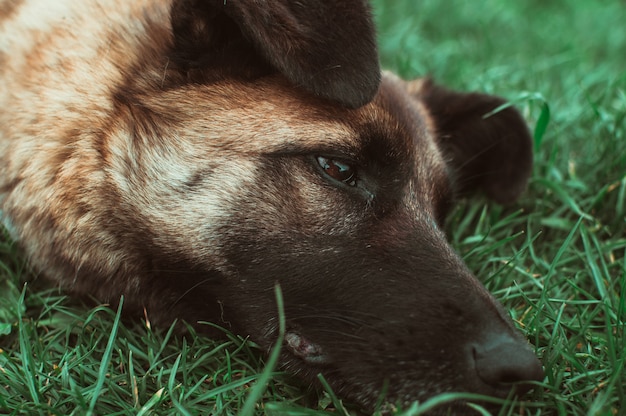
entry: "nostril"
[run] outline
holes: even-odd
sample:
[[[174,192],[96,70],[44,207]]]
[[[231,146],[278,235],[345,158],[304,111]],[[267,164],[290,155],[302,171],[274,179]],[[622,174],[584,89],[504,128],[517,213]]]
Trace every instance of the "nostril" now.
[[[486,346],[475,346],[473,350],[476,371],[481,380],[487,384],[495,388],[505,388],[514,383],[533,381],[543,381],[544,373],[541,364],[537,358],[527,345],[507,337],[492,343]],[[533,386],[526,384],[521,384],[515,388],[518,394],[522,394],[531,389]]]

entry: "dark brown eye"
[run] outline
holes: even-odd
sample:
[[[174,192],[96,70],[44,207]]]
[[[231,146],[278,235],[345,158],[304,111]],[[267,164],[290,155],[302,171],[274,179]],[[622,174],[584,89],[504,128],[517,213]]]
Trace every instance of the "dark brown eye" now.
[[[328,176],[335,180],[350,186],[356,186],[356,170],[350,165],[334,159],[330,159],[322,156],[317,156],[316,159],[320,166]]]

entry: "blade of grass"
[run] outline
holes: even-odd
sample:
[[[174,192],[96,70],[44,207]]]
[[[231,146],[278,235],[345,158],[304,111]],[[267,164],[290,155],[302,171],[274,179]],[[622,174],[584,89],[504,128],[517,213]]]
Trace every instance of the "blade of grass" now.
[[[282,290],[277,282],[274,289],[278,312],[279,328],[278,337],[265,367],[263,371],[252,388],[248,396],[240,413],[240,416],[253,416],[256,404],[260,401],[274,370],[277,365],[285,335],[286,327]]]
[[[592,257],[593,249],[589,240],[590,236],[586,228],[582,227],[580,235],[581,235],[584,248],[584,253],[587,259],[587,264],[590,269],[591,275],[594,281],[599,294],[600,298],[603,302],[610,302],[610,298],[608,296],[605,284],[602,277],[601,272],[596,262],[596,259]]]
[[[179,389],[176,382],[176,374],[178,373],[183,355],[182,353],[177,356],[175,361],[170,370],[170,375],[168,381],[168,392],[174,406],[177,410],[181,414],[185,416],[191,416],[191,414],[180,402],[176,396],[175,392]]]
[[[340,415],[348,415],[348,413],[340,399],[336,395],[327,381],[321,373],[317,375],[318,379],[329,396],[333,405],[337,411],[341,412]]]
[[[165,387],[163,387],[156,392],[152,396],[140,410],[138,411],[137,416],[142,416],[150,414],[151,410],[163,399]]]
[[[32,400],[37,409],[40,405],[39,390],[36,379],[37,378],[33,352],[29,340],[31,336],[28,332],[28,325],[23,316],[22,307],[17,308],[19,331],[19,342],[23,373],[25,378],[24,382],[27,384],[28,390]],[[27,285],[25,284],[20,297],[19,302],[20,305],[24,305],[26,293]],[[42,414],[41,409],[38,413]]]
[[[542,98],[540,114],[536,122],[535,127],[533,134],[534,146],[535,152],[538,152],[540,148],[545,134],[547,130],[548,126],[550,122],[550,108],[546,100]]]
[[[97,381],[93,391],[91,400],[87,414],[88,416],[96,414],[95,410],[96,404],[105,384],[107,377],[108,369],[112,356],[114,348],[114,344],[120,324],[122,310],[124,301],[122,296],[114,319],[112,328],[109,337],[106,348],[100,363],[100,367]]]

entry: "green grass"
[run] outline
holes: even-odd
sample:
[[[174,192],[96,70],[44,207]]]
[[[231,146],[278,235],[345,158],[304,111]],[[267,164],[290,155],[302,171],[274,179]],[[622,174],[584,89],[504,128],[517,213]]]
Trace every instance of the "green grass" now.
[[[626,335],[626,29],[626,4],[622,1],[531,0],[520,2],[499,0],[451,1],[377,0],[375,6],[384,65],[408,78],[428,74],[449,87],[500,94],[518,104],[535,132],[536,162],[529,189],[516,206],[505,208],[481,200],[463,201],[448,222],[449,237],[469,265],[510,312],[543,361],[547,375],[544,383],[521,401],[509,401],[501,415],[619,415],[621,403],[626,403]],[[266,366],[254,344],[230,334],[227,341],[213,341],[191,333],[185,338],[150,327],[149,323],[123,323],[114,311],[102,306],[91,310],[36,281],[25,286],[27,268],[6,236],[0,239],[0,414],[82,415],[151,414],[239,414],[251,392],[263,395],[257,406],[245,408],[256,414],[282,415],[345,414],[342,404],[330,391],[317,398],[286,375],[275,373],[270,383],[256,383]],[[449,399],[446,395],[405,410],[405,415],[416,415],[428,407]]]

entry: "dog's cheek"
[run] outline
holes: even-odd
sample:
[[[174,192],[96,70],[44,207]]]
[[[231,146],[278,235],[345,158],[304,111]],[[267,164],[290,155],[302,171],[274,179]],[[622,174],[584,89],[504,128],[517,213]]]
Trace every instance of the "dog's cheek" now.
[[[228,157],[215,157],[199,166],[190,161],[164,161],[163,156],[159,156],[158,162],[152,165],[150,180],[134,184],[135,192],[132,198],[138,212],[142,213],[150,227],[154,243],[160,251],[169,252],[187,259],[190,263],[208,269],[219,268],[224,265],[221,260],[218,228],[230,218],[242,195],[255,186],[257,174],[255,162],[249,159],[233,160]],[[118,177],[121,183],[129,178]]]
[[[239,207],[234,210],[241,218],[231,218],[235,225],[244,224],[242,233],[260,233],[264,235],[292,239],[298,236],[333,235],[350,233],[358,228],[370,214],[367,201],[358,191],[339,185],[335,185],[312,165],[307,157],[287,157],[283,158],[265,157],[258,168],[256,180],[239,195],[237,203]]]
[[[294,295],[324,293],[323,284],[316,281],[324,275],[310,277],[309,273],[315,274],[315,264],[308,264],[306,258],[324,253],[331,254],[349,247],[347,236],[357,233],[370,214],[366,202],[357,196],[351,195],[327,182],[304,158],[276,158],[270,157],[256,164],[255,179],[239,189],[230,202],[229,214],[218,219],[214,234],[222,237],[213,243],[223,248],[224,270],[236,278],[225,281],[222,290],[225,305],[235,305],[237,310],[231,313],[248,321],[246,329],[253,330],[260,343],[264,339],[269,340],[274,334],[273,322],[275,303],[272,290],[275,283],[280,280],[286,285],[284,289]],[[244,305],[251,305],[254,310],[246,314]]]

